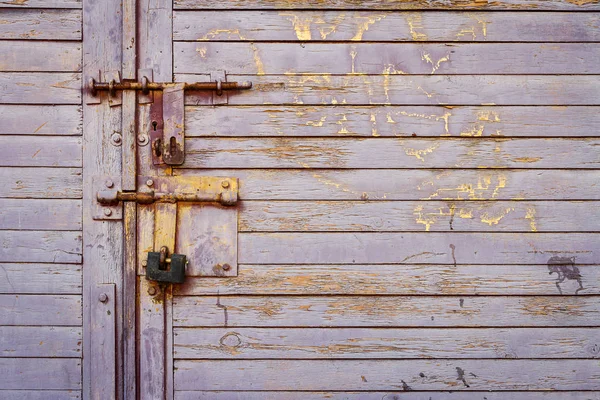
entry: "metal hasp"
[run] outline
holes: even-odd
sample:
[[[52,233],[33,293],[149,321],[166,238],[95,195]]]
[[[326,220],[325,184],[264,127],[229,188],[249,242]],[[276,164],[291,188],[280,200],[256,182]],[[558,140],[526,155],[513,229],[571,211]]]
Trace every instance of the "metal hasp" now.
[[[148,252],[147,260],[146,277],[149,280],[167,283],[183,283],[185,279],[185,269],[187,262],[187,258],[185,255],[177,254],[173,254],[169,255],[168,247],[164,246],[160,248],[160,252]]]
[[[121,104],[116,91],[131,90],[139,91],[138,102],[142,104],[151,103],[150,114],[150,131],[153,165],[180,165],[184,163],[185,157],[184,101],[184,94],[185,90],[194,91],[212,91],[218,96],[222,96],[224,91],[248,90],[252,88],[252,83],[247,81],[241,82],[226,82],[226,73],[220,74],[225,79],[219,79],[212,82],[178,83],[168,83],[152,82],[153,74],[151,70],[138,70],[139,81],[121,81],[118,75],[108,74],[112,79],[108,82],[98,82],[93,78],[88,78],[88,104],[98,103],[100,99],[98,97],[99,91],[106,91],[112,106]]]

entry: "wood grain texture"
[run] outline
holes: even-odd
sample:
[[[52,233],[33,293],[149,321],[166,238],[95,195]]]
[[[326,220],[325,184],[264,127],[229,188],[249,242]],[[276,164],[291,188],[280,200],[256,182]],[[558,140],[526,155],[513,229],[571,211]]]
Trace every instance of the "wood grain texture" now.
[[[59,263],[82,263],[82,238],[80,232],[66,231],[0,231],[0,243],[2,243],[0,250],[0,261],[5,262],[36,262]]]
[[[452,13],[435,11],[421,12],[352,11],[348,10],[334,11],[216,11],[204,10],[200,11],[175,11],[173,21],[173,36],[176,41],[363,41],[409,41],[480,42],[579,42],[598,41],[600,35],[597,29],[599,18],[597,14],[565,12],[484,12]]]
[[[12,41],[0,41],[0,53],[4,55],[0,62],[0,71],[15,71],[48,72],[52,71],[57,72],[77,72],[81,70],[82,51],[82,47],[80,43],[72,42],[51,42],[11,40]]]
[[[69,230],[73,231],[82,229],[82,209],[81,200],[31,199],[0,199],[0,229],[5,230],[52,230],[56,231]]]
[[[116,334],[116,298],[115,283],[108,284],[97,284],[90,288],[91,292],[91,299],[93,303],[90,307],[92,311],[90,332],[92,353],[91,368],[90,372],[94,378],[91,382],[91,398],[95,400],[112,399],[116,399],[117,387],[117,370],[116,365],[117,361]],[[107,300],[103,301],[101,296],[105,296]]]
[[[528,107],[505,107],[497,106],[469,107],[411,106],[398,107],[390,106],[308,106],[216,107],[188,106],[185,111],[186,137],[255,137],[264,136],[277,137],[286,136],[309,137],[372,137],[374,133],[381,137],[415,136],[422,137],[593,137],[600,133],[600,111],[594,107],[546,107],[542,106]]]
[[[594,74],[600,72],[600,45],[579,43],[560,44],[492,43],[463,44],[435,43],[422,44],[400,43],[339,44],[301,43],[212,43],[174,42],[174,64],[176,73],[203,73],[227,66],[227,74],[243,75],[320,74],[366,74],[370,75],[385,74],[472,74],[476,75],[491,74]],[[256,62],[257,57],[261,59],[261,63]]]
[[[18,358],[0,358],[0,373],[2,376],[2,389],[76,389],[81,389],[81,360],[72,358],[30,358],[26,359]]]
[[[48,264],[6,263],[2,262],[0,265],[4,277],[0,282],[0,293],[45,294],[82,294],[82,271],[80,265],[72,264]]]
[[[514,201],[510,202],[502,201],[433,202],[417,201],[395,202],[328,202],[246,201],[241,204],[240,215],[240,231],[245,232],[268,231],[272,232],[341,231],[439,231],[448,232],[475,231],[538,232],[597,231],[599,227],[589,212],[597,206],[595,202],[576,202],[548,201],[538,202]]]
[[[176,359],[323,359],[331,358],[342,359],[406,359],[433,358],[437,359],[452,358],[509,358],[513,359],[532,358],[600,358],[600,347],[596,328],[523,328],[501,329],[375,329],[371,328],[303,329],[238,328],[233,330],[226,328],[177,328],[174,332],[174,351]]]
[[[3,8],[5,1],[0,4],[0,39],[23,39],[46,40],[82,40],[82,12],[77,10],[25,9]]]
[[[508,296],[466,296],[460,297],[422,296],[287,296],[187,296],[174,298],[174,326],[181,327],[389,327],[564,327],[572,326],[596,327],[599,314],[596,297]]]
[[[593,295],[600,294],[600,269],[596,266],[576,266],[572,264],[554,266],[506,265],[449,265],[338,265],[251,265],[245,264],[240,266],[239,276],[235,279],[217,279],[188,277],[185,283],[177,287],[175,293],[182,296],[201,295],[334,295],[338,294],[357,295],[564,295]]]
[[[239,235],[239,263],[269,264],[282,263],[298,264],[327,263],[407,263],[478,264],[547,264],[552,257],[574,258],[576,263],[587,264],[600,263],[600,235],[593,233],[571,233],[567,235],[559,233],[456,233],[449,234],[434,232],[404,233],[372,233],[368,232],[352,233],[328,232],[330,233],[245,233]]]
[[[598,169],[600,165],[600,139],[506,139],[440,138],[434,139],[392,138],[335,138],[327,139],[263,138],[259,139],[221,138],[198,138],[187,141],[184,168],[245,168],[249,166],[256,168],[354,168],[358,169],[397,168],[417,169],[428,168],[565,168]],[[31,151],[24,143],[14,157],[20,159],[19,155],[23,153],[28,155]],[[56,153],[48,144],[49,152]],[[377,136],[376,127],[372,134]],[[13,162],[10,157],[5,163]]]
[[[182,390],[327,390],[398,390],[407,388],[414,390],[597,390],[600,368],[596,360],[535,360],[496,360],[492,361],[470,360],[442,361],[409,360],[266,360],[192,361],[183,360],[175,362],[175,384]],[[223,369],[227,370],[230,381],[217,380]]]
[[[415,76],[391,74],[374,76],[356,75],[338,76],[320,75],[230,75],[228,81],[253,81],[253,90],[229,93],[229,105],[299,104],[310,105],[471,105],[594,105],[599,104],[597,94],[600,90],[600,83],[596,77],[572,75],[559,76],[487,75],[465,75],[451,76],[433,75]],[[205,104],[207,97],[190,92],[186,94],[186,105]],[[189,82],[202,81],[202,78],[191,74],[175,74],[175,80],[179,82]],[[257,60],[261,62],[259,53]]]
[[[0,295],[0,325],[21,326],[42,326],[46,325],[61,326],[81,326],[82,320],[82,303],[80,295]]]
[[[567,391],[547,392],[466,392],[462,391],[450,392],[407,392],[401,389],[400,391],[378,392],[342,392],[338,391],[334,392],[312,391],[308,392],[296,391],[281,391],[277,392],[267,391],[239,391],[235,392],[221,391],[176,391],[175,400],[274,400],[282,397],[289,400],[420,400],[530,400],[600,400],[600,392],[592,391],[566,392]]]
[[[81,104],[81,73],[49,73],[33,72],[29,73],[19,72],[0,72],[0,102],[4,103],[33,104]]]
[[[82,110],[80,106],[68,105],[55,106],[53,105],[18,105],[0,104],[0,117],[3,123],[0,126],[0,135],[82,135]]]
[[[458,9],[471,10],[482,9],[505,10],[517,9],[530,10],[596,10],[600,8],[596,0],[501,0],[492,2],[486,1],[456,0],[449,1],[439,0],[421,0],[408,2],[401,0],[391,0],[387,1],[375,0],[320,0],[316,1],[304,0],[295,1],[283,0],[237,0],[233,3],[214,3],[209,0],[175,0],[174,9],[302,9],[353,9],[370,10],[374,9],[389,10],[419,9],[428,10],[434,9],[449,10]]]
[[[600,171],[582,170],[575,171],[563,170],[413,170],[409,171],[399,170],[253,170],[246,169],[231,170],[204,169],[201,174],[209,176],[228,176],[240,178],[240,199],[246,200],[410,200],[600,200]],[[197,175],[199,171],[191,169],[174,169],[176,175]]]
[[[0,147],[6,151],[5,155],[0,161],[0,166],[17,167],[82,167],[82,138],[78,137],[71,137],[25,136],[15,137],[13,136],[0,136]]]
[[[5,167],[0,169],[0,197],[5,198],[50,198],[77,199],[82,197],[82,187],[81,168],[15,168]]]
[[[80,358],[82,347],[82,327],[27,327],[17,326],[13,327],[3,326],[0,329],[0,357],[37,357]]]
[[[0,397],[5,400],[20,400],[24,398],[31,400],[81,400],[81,390],[0,390]]]
[[[12,8],[73,8],[75,9],[82,8],[82,0],[1,0],[0,3],[1,7]]]

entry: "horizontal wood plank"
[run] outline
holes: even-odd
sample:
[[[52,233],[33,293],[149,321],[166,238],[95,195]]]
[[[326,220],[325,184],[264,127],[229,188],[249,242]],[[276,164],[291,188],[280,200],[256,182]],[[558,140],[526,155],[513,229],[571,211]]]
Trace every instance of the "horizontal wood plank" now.
[[[82,131],[82,111],[80,106],[68,105],[18,105],[0,104],[0,117],[3,121],[0,125],[0,135],[81,135]]]
[[[597,94],[600,90],[600,81],[596,77],[581,75],[550,76],[546,75],[459,75],[455,76],[427,75],[391,75],[365,75],[230,75],[228,79],[232,81],[253,81],[253,89],[229,94],[228,99],[230,105],[299,105],[490,105],[600,105]],[[198,94],[189,90],[186,94],[186,105],[207,104],[206,94]],[[175,79],[179,82],[205,81],[205,77],[191,74],[176,74]],[[257,58],[259,65],[261,60]]]
[[[489,264],[549,264],[553,258],[572,259],[579,264],[593,264],[600,263],[600,234],[592,233],[456,233],[451,234],[435,232],[401,233],[375,233],[367,232],[351,233],[330,232],[326,233],[244,233],[239,235],[239,246],[238,259],[240,263],[253,264],[280,264],[391,263]]]
[[[596,328],[525,328],[503,329],[427,329],[317,328],[313,329],[283,328],[272,329],[266,328],[176,328],[174,332],[174,359],[323,359],[327,358],[346,359],[372,359],[381,358],[392,359],[433,358],[437,359],[452,358],[470,359],[475,358],[509,358],[513,359],[532,358],[600,358],[600,346]]]
[[[542,106],[504,107],[498,106],[468,107],[418,106],[395,107],[391,106],[337,106],[305,106],[217,107],[187,106],[185,112],[186,137],[220,136],[225,137],[295,136],[300,137],[370,137],[374,135],[382,137],[414,136],[425,137],[596,137],[600,131],[600,109],[593,107],[546,107]]]
[[[2,388],[5,389],[71,389],[73,390],[81,388],[81,362],[79,359],[67,358],[0,358],[0,374],[2,377]]]
[[[594,202],[577,202],[547,201],[537,202],[515,201],[510,202],[502,201],[434,202],[430,201],[378,202],[300,201],[296,202],[278,201],[248,201],[241,204],[239,226],[240,231],[249,232],[370,231],[432,231],[455,232],[477,231],[534,232],[565,232],[569,231],[594,232],[598,231],[598,225],[594,218],[590,218],[592,210],[599,206]]]
[[[13,327],[3,326],[0,329],[0,357],[66,357],[77,358],[81,357],[82,343],[82,328],[78,327],[27,327],[17,326]]]
[[[358,295],[571,295],[600,294],[600,268],[596,266],[578,266],[570,264],[538,266],[524,265],[509,266],[505,265],[449,265],[265,265],[249,265],[245,264],[240,266],[239,275],[234,279],[195,277],[187,277],[186,282],[174,288],[176,295],[267,295],[271,294],[294,295],[333,295],[337,294]]]
[[[333,138],[329,139],[295,138],[265,138],[257,139],[225,138],[196,138],[186,141],[186,156],[183,168],[246,168],[250,166],[257,168],[330,168],[343,169],[408,168],[412,169],[431,168],[559,168],[599,169],[600,165],[600,139],[509,139],[439,138],[435,139],[393,138]],[[18,151],[4,163],[24,164],[31,157],[25,157],[39,149],[41,140],[31,140],[30,143],[19,141]],[[57,154],[61,144],[57,142],[54,147],[49,143],[44,145],[50,155]],[[45,155],[39,155],[41,164]],[[66,143],[63,149],[66,153],[68,148]],[[79,150],[74,143],[73,151]],[[372,135],[377,136],[376,127]],[[78,158],[72,156],[74,164]]]
[[[82,263],[82,239],[81,232],[65,231],[5,231],[0,231],[0,243],[2,243],[2,247],[0,247],[0,262],[21,262],[64,263]]]
[[[81,326],[82,322],[82,300],[81,295],[0,295],[0,325],[21,326],[41,326],[45,325],[64,326]]]
[[[19,71],[42,72],[46,71],[63,72],[77,72],[81,70],[82,51],[82,47],[80,43],[72,42],[48,42],[25,40],[27,41],[15,40],[13,41],[0,41],[0,52],[3,56],[0,62],[0,71],[4,72],[9,71]]]
[[[580,43],[557,44],[499,43],[454,44],[444,43],[414,44],[410,43],[359,43],[355,44],[285,43],[216,43],[174,42],[174,72],[179,73],[203,73],[227,66],[227,73],[239,75],[324,74],[367,74],[371,75],[408,74],[471,74],[475,75],[492,74],[597,74],[600,70],[600,45]]]
[[[597,326],[600,315],[597,296],[528,296],[524,297],[510,296],[501,297],[481,296],[445,297],[433,296],[278,296],[193,296],[173,297],[173,325],[179,327],[380,327],[540,327]]]
[[[356,392],[338,391],[334,392],[314,391],[279,391],[275,392],[267,391],[175,391],[175,400],[274,400],[282,397],[288,400],[412,400],[534,400],[600,400],[600,392],[588,391],[569,392],[563,391],[547,392],[527,392],[523,391],[503,392],[466,392],[462,391],[450,392],[408,392],[401,389],[397,391],[379,392],[375,391],[365,392]]]
[[[502,200],[595,200],[600,199],[600,171],[584,170],[573,171],[565,170],[496,170],[492,169],[464,170],[280,170],[219,170],[207,169],[202,171],[202,175],[211,176],[236,177],[240,180],[240,199],[245,200]],[[199,176],[199,171],[194,169],[174,169],[175,174],[182,176]]]
[[[41,136],[0,136],[0,147],[6,152],[0,161],[0,166],[39,167],[82,167],[82,145],[83,139],[80,137],[69,137],[59,136],[55,137]]]
[[[5,0],[0,3],[0,39],[23,39],[46,40],[82,40],[82,12],[79,10],[23,9],[9,8],[4,8],[5,3],[10,3],[10,1]],[[52,3],[46,2],[50,7]],[[18,0],[13,0],[13,4]]]
[[[450,361],[428,360],[243,360],[201,361],[181,360],[175,362],[174,383],[178,390],[388,390],[510,390],[598,390],[599,384],[600,365],[594,360],[456,360]],[[219,380],[225,369],[230,379]]]
[[[0,264],[0,270],[4,275],[4,279],[0,280],[0,293],[45,294],[82,294],[82,273],[81,266],[74,264],[48,264],[6,263],[4,262]]]
[[[27,104],[80,104],[81,100],[82,86],[80,73],[48,73],[34,72],[30,73],[18,72],[0,72],[0,103]]]
[[[433,11],[424,13],[420,12],[352,11],[213,11],[175,11],[173,21],[173,36],[176,41],[383,41],[401,41],[486,42],[578,42],[599,41],[600,33],[596,28],[600,20],[599,15],[592,13],[550,12],[482,12],[452,13],[450,19],[448,12]],[[376,5],[387,4],[391,2],[380,2]]]
[[[52,230],[56,231],[67,230],[73,231],[82,229],[82,207],[81,200],[53,199],[0,199],[0,229],[5,230]]]
[[[412,1],[392,0],[388,1],[374,0],[335,0],[321,1],[299,0],[292,1],[286,0],[238,0],[233,3],[225,2],[214,3],[209,0],[175,0],[174,9],[290,9],[353,9],[370,10],[374,9],[405,10],[419,9],[428,10],[434,9],[451,10],[457,9],[472,10],[482,9],[505,10],[517,9],[530,10],[596,10],[600,8],[596,0],[500,0],[492,2],[486,1],[456,0],[424,0]]]
[[[82,196],[82,172],[81,168],[25,168],[3,167],[0,170],[0,198],[37,198],[80,199]]]
[[[28,400],[79,400],[82,398],[80,390],[4,390],[0,389],[0,397],[4,400],[21,400],[24,398]]]

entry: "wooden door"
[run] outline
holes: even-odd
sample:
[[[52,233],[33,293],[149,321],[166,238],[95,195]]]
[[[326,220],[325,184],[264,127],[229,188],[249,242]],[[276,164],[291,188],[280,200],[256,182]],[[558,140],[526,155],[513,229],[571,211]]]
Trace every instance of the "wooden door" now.
[[[168,181],[184,186],[205,176],[239,182],[239,202],[228,208],[213,204],[158,203],[151,206],[126,203],[124,224],[104,228],[103,235],[125,232],[123,283],[122,358],[116,357],[125,396],[147,399],[484,399],[600,399],[598,323],[599,231],[596,219],[599,196],[598,107],[600,60],[598,3],[585,1],[409,2],[333,0],[325,2],[176,0],[173,5],[141,0],[137,4],[136,32],[135,71],[151,69],[154,82],[252,81],[252,90],[223,93],[185,91],[185,162],[179,166],[153,165],[150,135],[153,126],[152,105],[123,91],[122,109],[137,110],[137,126],[121,114],[125,128],[137,132],[138,143],[128,142],[117,169],[130,187],[141,191]],[[185,284],[161,286],[145,279],[147,254],[163,246],[188,256],[190,263]],[[122,53],[130,52],[124,33]]]

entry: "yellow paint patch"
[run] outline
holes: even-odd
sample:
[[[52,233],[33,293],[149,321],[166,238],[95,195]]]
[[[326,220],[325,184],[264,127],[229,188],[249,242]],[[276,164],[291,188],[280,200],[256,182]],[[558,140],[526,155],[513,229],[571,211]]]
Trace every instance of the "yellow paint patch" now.
[[[281,13],[278,15],[289,17],[288,19],[292,24],[294,30],[298,39],[302,41],[311,41],[311,23],[313,22],[313,18],[310,16],[303,16],[299,17],[298,15],[290,13]]]
[[[202,58],[206,58],[207,50],[207,48],[205,47],[198,47],[197,49],[196,47],[196,51],[200,56]]]
[[[386,17],[386,14],[374,14],[376,15],[361,16],[355,15],[354,19],[358,23],[356,35],[350,40],[355,41],[361,41],[365,32],[368,31],[369,27],[375,23],[380,21]]]
[[[517,158],[513,159],[514,162],[525,163],[534,163],[539,161],[542,159],[539,157],[520,157],[522,158]]]
[[[492,215],[487,212],[484,213],[481,217],[481,222],[486,223],[490,226],[495,225],[497,225],[500,221],[502,219],[512,211],[514,211],[514,208],[506,208],[496,215]]]
[[[426,53],[423,53],[421,57],[422,60],[427,62],[427,63],[432,65],[432,70],[431,74],[434,74],[439,68],[441,63],[449,61],[450,55],[448,54],[434,62],[432,59],[430,54]]]
[[[536,213],[536,209],[533,207],[529,207],[526,212],[526,214],[525,219],[529,220],[530,228],[531,232],[537,232],[537,226],[535,218]]]
[[[489,111],[484,111],[478,112],[478,119],[479,121],[492,122],[500,122],[500,119],[498,113],[494,111],[488,110]]]
[[[409,148],[405,149],[406,156],[407,155],[416,157],[418,160],[425,161],[424,156],[432,153],[440,146],[440,142],[436,143],[432,146],[425,149],[417,150],[418,149]]]
[[[422,22],[422,16],[419,14],[411,14],[407,17],[407,21],[412,39],[415,41],[423,41],[427,40],[427,36],[423,33],[417,32],[417,29],[423,29]]]
[[[253,59],[255,63],[257,71],[257,75],[263,75],[265,74],[264,65],[260,57],[258,49],[254,43],[251,43],[250,46],[253,52]]]

